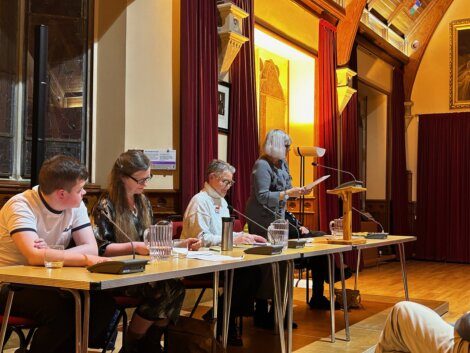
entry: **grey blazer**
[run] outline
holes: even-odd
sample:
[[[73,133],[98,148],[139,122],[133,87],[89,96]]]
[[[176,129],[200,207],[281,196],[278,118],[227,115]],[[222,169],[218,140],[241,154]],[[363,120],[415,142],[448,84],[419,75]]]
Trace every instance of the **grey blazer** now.
[[[267,229],[271,222],[275,219],[274,215],[263,207],[264,206],[281,215],[284,210],[285,205],[285,201],[280,201],[279,196],[280,192],[292,188],[292,178],[290,175],[288,166],[285,160],[281,160],[279,168],[269,161],[266,157],[262,156],[255,163],[252,170],[251,179],[251,189],[250,196],[247,202],[246,209],[246,215]],[[267,237],[266,230],[248,221],[249,233],[256,234]]]

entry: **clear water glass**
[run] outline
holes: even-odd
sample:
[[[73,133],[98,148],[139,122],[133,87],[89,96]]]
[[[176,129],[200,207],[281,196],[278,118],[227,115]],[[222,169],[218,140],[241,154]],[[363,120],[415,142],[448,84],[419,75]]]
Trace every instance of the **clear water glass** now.
[[[183,239],[175,239],[171,242],[173,242],[172,252],[172,256],[178,258],[186,258],[188,253],[188,246],[189,242],[187,240]]]
[[[44,258],[44,266],[49,269],[62,268],[64,263],[64,245],[50,245],[45,249]]]
[[[272,222],[268,228],[268,238],[270,242],[274,245],[278,245],[283,244],[283,249],[287,249],[288,243],[288,237],[289,225],[287,221],[280,219]]]

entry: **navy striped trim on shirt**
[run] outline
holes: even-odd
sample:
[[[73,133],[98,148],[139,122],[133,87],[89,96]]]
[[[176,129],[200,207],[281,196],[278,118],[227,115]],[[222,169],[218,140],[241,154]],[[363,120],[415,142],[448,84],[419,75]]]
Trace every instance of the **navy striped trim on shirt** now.
[[[36,229],[30,228],[20,228],[13,230],[10,232],[10,236],[11,236],[16,233],[26,231],[31,231],[35,233],[37,233]]]
[[[72,233],[81,229],[85,228],[92,225],[90,224],[92,223],[88,223],[84,224],[72,229],[71,231]]]

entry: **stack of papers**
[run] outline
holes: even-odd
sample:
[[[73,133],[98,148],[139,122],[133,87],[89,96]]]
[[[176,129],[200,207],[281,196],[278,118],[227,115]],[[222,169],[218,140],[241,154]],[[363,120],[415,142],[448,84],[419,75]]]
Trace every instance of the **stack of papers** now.
[[[197,259],[216,262],[225,261],[242,260],[244,257],[244,255],[239,256],[235,256],[221,255],[219,253],[212,251],[191,251],[187,253],[187,258],[192,259]]]

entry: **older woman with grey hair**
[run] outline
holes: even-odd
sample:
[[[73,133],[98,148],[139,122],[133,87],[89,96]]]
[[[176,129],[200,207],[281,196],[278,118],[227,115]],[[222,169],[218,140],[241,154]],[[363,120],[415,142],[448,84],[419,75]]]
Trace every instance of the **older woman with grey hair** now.
[[[222,225],[221,217],[230,217],[227,201],[224,198],[230,188],[235,182],[232,177],[235,172],[235,168],[225,161],[214,159],[209,165],[206,170],[206,181],[202,190],[192,198],[184,214],[183,225],[182,238],[197,237],[203,241],[203,246],[219,245],[221,243]],[[242,232],[234,232],[234,244],[243,243],[266,242],[263,237]]]
[[[292,186],[292,178],[285,158],[292,142],[290,137],[282,130],[275,129],[269,131],[266,136],[259,159],[254,164],[251,177],[251,193],[247,202],[246,211],[248,216],[264,228],[262,228],[252,222],[248,222],[249,232],[267,237],[266,230],[270,224],[277,218],[287,218],[291,224],[289,228],[289,237],[297,237],[298,235],[313,236],[308,229],[301,225],[292,214],[286,212],[286,203],[289,198],[295,198],[310,193],[311,189],[300,187]],[[256,326],[267,328],[273,327],[274,317],[272,310],[268,312],[268,301],[273,295],[271,272],[266,267],[262,272],[261,284],[257,294],[254,322]],[[328,264],[326,256],[320,256],[309,260],[313,275],[313,296],[309,303],[312,308],[329,310],[329,301],[323,296],[324,282],[328,275]]]
[[[235,182],[232,177],[236,169],[226,162],[214,159],[206,169],[206,181],[202,190],[192,198],[184,214],[182,238],[197,237],[202,240],[204,246],[220,245],[221,241],[222,227],[222,217],[230,217],[227,202],[224,198],[230,188]],[[242,346],[242,340],[235,323],[235,316],[252,315],[254,295],[258,284],[256,270],[246,269],[237,269],[234,274],[234,283],[232,291],[232,308],[229,320],[228,345]],[[266,242],[263,237],[242,232],[234,232],[234,244],[243,243]]]
[[[285,159],[291,144],[291,138],[282,130],[275,129],[269,131],[266,136],[262,149],[262,155],[255,163],[252,170],[251,183],[251,194],[248,200],[246,208],[247,215],[252,219],[264,227],[264,229],[249,221],[249,232],[267,237],[266,230],[275,217],[273,213],[278,214],[282,217],[284,216],[286,202],[288,198],[294,198],[311,192],[311,189],[306,189],[302,187],[296,187],[292,185],[292,180],[287,163]],[[300,231],[304,234],[309,233],[305,227],[301,227]]]

